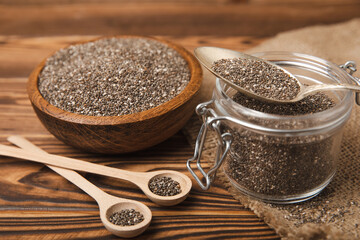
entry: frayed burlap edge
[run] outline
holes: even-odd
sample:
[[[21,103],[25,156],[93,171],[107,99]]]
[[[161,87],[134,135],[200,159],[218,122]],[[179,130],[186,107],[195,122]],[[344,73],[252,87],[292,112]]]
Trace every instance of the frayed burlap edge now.
[[[349,60],[353,60],[360,64],[360,19],[355,19],[342,23],[330,25],[314,26],[282,33],[252,49],[248,52],[271,51],[288,51],[304,53],[323,58],[337,64],[342,64]],[[356,212],[351,215],[347,213],[344,227],[339,226],[335,227],[330,224],[317,224],[307,223],[299,227],[294,227],[291,222],[283,217],[289,212],[277,210],[276,214],[272,208],[267,204],[258,201],[239,193],[230,183],[222,172],[218,170],[217,180],[225,186],[233,196],[245,206],[251,209],[279,234],[284,239],[360,239],[360,203],[356,205]],[[345,129],[341,154],[340,161],[344,161],[341,169],[327,188],[322,193],[331,188],[343,191],[349,184],[353,184],[352,188],[352,198],[359,202],[360,186],[360,176],[354,174],[359,174],[360,170],[360,128],[356,119],[360,119],[360,106],[355,106],[353,113]],[[201,125],[201,122],[195,114],[183,130],[188,139],[190,144],[194,145],[199,130]],[[214,136],[209,133],[204,150],[202,158],[202,162],[212,164],[215,156],[216,141]],[[201,97],[203,102],[211,98],[213,88],[215,84],[214,79],[207,71],[204,71],[204,80]],[[352,179],[346,182],[343,173],[344,169],[352,169]],[[359,70],[354,76],[360,77]],[[317,201],[315,199],[306,202]]]
[[[219,170],[216,176],[216,180],[215,181],[219,183],[228,190],[231,195],[243,205],[251,210],[266,223],[276,231],[276,233],[284,239],[292,240],[299,239],[307,240],[308,239],[325,239],[329,240],[346,239],[354,239],[353,236],[347,234],[331,226],[314,224],[311,223],[303,225],[301,228],[297,229],[291,226],[290,222],[283,217],[279,212],[274,212],[275,210],[270,205],[252,198],[241,193],[232,185],[222,170]],[[216,148],[216,137],[214,133],[209,132],[203,150],[201,158],[203,164],[207,164],[211,167],[214,163]],[[197,115],[193,115],[191,119],[182,130],[190,144],[195,148],[195,141],[202,123]]]

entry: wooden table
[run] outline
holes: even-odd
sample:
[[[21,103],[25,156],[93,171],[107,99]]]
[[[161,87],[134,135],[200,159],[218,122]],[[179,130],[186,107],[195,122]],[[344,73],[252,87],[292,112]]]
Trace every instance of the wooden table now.
[[[229,48],[242,51],[258,44],[266,37],[272,36],[279,32],[315,24],[325,24],[343,21],[360,16],[360,2],[356,0],[176,0],[138,0],[134,1],[120,0],[0,0],[0,143],[11,145],[5,140],[8,136],[16,134],[24,136],[49,153],[67,156],[109,166],[138,171],[147,171],[161,169],[173,169],[189,174],[184,164],[194,151],[181,132],[161,144],[144,151],[125,155],[107,156],[84,153],[65,145],[52,136],[40,123],[30,105],[25,89],[27,77],[36,64],[53,51],[70,43],[91,38],[89,35],[134,34],[171,35],[168,39],[183,45],[192,51],[195,46],[210,45]],[[0,239],[109,239],[116,238],[104,229],[98,215],[98,209],[95,201],[73,185],[43,165],[0,156]],[[225,189],[216,184],[208,191],[204,192],[195,184],[187,200],[178,206],[170,207],[160,207],[149,201],[138,188],[126,182],[91,174],[83,174],[86,178],[107,192],[116,196],[132,198],[143,202],[150,207],[153,213],[153,220],[150,227],[139,239],[277,239],[276,233],[252,212],[246,209],[229,195]],[[198,36],[200,35],[217,35],[218,37]]]
[[[162,143],[145,151],[122,155],[108,156],[85,153],[67,146],[55,138],[43,127],[33,111],[27,98],[26,89],[27,74],[39,61],[55,50],[70,43],[91,38],[93,36],[31,37],[0,37],[0,143],[10,145],[6,140],[8,136],[16,134],[24,136],[49,153],[76,158],[96,163],[129,170],[144,171],[163,169],[171,169],[180,171],[190,176],[186,169],[185,161],[192,156],[193,150],[181,132]],[[103,227],[99,217],[96,202],[78,188],[43,165],[12,158],[0,156],[0,239],[110,239],[115,238]],[[161,207],[151,202],[133,185],[123,181],[91,174],[82,174],[90,181],[107,192],[116,196],[127,197],[143,202],[153,211],[153,220],[148,230],[137,239],[201,239],[205,238],[216,239],[238,238],[251,239],[278,239],[276,233],[252,212],[233,199],[225,189],[216,184],[208,191],[202,191],[195,182],[189,197],[180,205],[172,207]],[[246,37],[223,38],[190,36],[181,38],[167,38],[182,45],[192,51],[195,46],[211,45],[243,50],[260,43],[262,39]]]

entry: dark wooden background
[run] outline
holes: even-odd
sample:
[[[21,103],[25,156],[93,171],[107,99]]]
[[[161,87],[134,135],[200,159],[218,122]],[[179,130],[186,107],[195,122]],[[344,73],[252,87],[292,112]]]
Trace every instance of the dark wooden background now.
[[[184,36],[195,35],[213,35],[226,37],[235,35],[264,37],[273,35],[279,32],[314,24],[326,24],[339,22],[360,16],[360,1],[354,0],[210,0],[114,0],[0,0],[0,34],[5,35],[71,35],[98,34],[102,35],[115,34],[138,34]]]
[[[96,35],[131,34],[160,35],[184,46],[191,51],[197,46],[210,45],[230,48],[242,51],[252,47],[279,32],[315,24],[329,24],[360,17],[360,0],[248,0],[135,0],[131,1],[119,0],[90,1],[80,0],[0,0],[0,143],[7,144],[6,137],[15,134],[23,135],[48,152],[120,168],[139,171],[146,171],[160,169],[174,169],[188,174],[184,164],[194,151],[181,132],[159,145],[140,152],[122,155],[108,156],[84,153],[65,145],[50,135],[37,119],[29,103],[25,89],[27,78],[32,68],[51,52],[70,43],[91,38]],[[0,157],[0,239],[110,239],[115,238],[104,229],[100,220],[96,203],[79,189],[41,164],[37,164],[15,159]],[[143,202],[151,208],[154,217],[150,227],[139,239],[278,239],[276,233],[252,212],[246,209],[229,195],[226,190],[217,184],[209,191],[203,192],[194,182],[194,187],[188,199],[180,205],[172,207],[160,207],[151,202],[134,186],[122,181],[90,174],[83,174],[86,178],[109,193],[118,196],[132,198]]]

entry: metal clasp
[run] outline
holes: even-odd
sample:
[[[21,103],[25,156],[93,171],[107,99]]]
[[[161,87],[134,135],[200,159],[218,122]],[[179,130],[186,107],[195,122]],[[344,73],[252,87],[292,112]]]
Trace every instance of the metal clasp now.
[[[348,61],[344,64],[339,66],[341,67],[340,68],[344,69],[351,77],[354,81],[356,84],[360,86],[360,82],[359,78],[352,76],[354,72],[356,72],[357,71],[356,64],[354,61]],[[355,95],[355,100],[356,104],[360,106],[360,93],[356,92]]]
[[[213,99],[211,101],[199,104],[196,109],[197,114],[202,117],[203,123],[198,134],[195,145],[194,156],[187,161],[187,168],[203,190],[209,190],[211,183],[215,178],[217,169],[220,167],[230,148],[232,140],[232,135],[229,133],[221,133],[220,127],[220,123],[221,119],[217,116],[214,110],[208,107],[213,103]],[[202,153],[208,130],[213,130],[216,132],[218,141],[215,162],[214,166],[206,173],[202,167],[200,162]],[[191,167],[191,162],[196,160],[197,167],[201,174],[205,179],[205,183],[199,178]]]

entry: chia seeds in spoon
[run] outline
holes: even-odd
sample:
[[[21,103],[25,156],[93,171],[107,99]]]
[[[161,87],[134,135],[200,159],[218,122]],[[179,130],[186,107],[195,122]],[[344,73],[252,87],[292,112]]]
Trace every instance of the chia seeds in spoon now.
[[[133,209],[125,209],[118,212],[113,213],[109,218],[109,221],[116,225],[125,226],[130,226],[135,225],[143,221],[144,220],[144,216],[139,212]]]
[[[150,180],[148,185],[150,190],[155,194],[161,196],[174,196],[181,193],[181,188],[179,183],[171,178],[172,177],[167,177],[163,176],[165,177],[155,177]]]
[[[163,43],[153,40],[141,38],[110,38],[68,47],[57,52],[47,60],[45,65],[39,76],[39,90],[43,97],[51,104],[66,111],[91,116],[118,116],[145,111],[160,105],[170,100],[179,94],[186,86],[190,79],[190,71],[187,63],[178,52]]]
[[[232,82],[236,85],[256,95],[265,97],[270,99],[281,100],[290,100],[295,98],[301,90],[297,80],[281,69],[264,61],[260,61],[249,59],[235,58],[233,59],[222,59],[214,62],[212,69],[214,71],[226,79]]]

